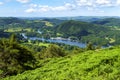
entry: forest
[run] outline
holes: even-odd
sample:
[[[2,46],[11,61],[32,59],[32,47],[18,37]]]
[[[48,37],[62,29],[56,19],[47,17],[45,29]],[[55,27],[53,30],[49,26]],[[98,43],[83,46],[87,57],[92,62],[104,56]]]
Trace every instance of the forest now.
[[[120,69],[119,61],[120,63],[120,53],[119,55],[120,49],[120,34],[120,18],[118,17],[76,17],[70,18],[66,17],[62,18],[32,18],[4,17],[0,17],[0,80],[103,80],[119,80],[120,78],[119,74],[120,72],[119,67]],[[82,47],[75,45],[75,43],[76,43],[82,43],[86,46]]]

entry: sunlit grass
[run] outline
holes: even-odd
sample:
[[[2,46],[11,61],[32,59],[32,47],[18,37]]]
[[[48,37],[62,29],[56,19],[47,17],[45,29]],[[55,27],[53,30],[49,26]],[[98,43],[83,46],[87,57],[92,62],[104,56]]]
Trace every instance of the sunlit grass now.
[[[4,30],[4,32],[17,32],[24,31],[31,32],[33,30],[30,28],[26,28],[19,27],[15,28],[9,28]]]
[[[51,44],[49,43],[44,43],[40,42],[39,45],[39,46],[43,46],[47,47]]]
[[[39,63],[44,64],[43,66],[34,70],[28,71],[25,72],[16,76],[10,77],[8,77],[1,80],[119,80],[120,78],[119,74],[120,72],[120,49],[119,49],[120,47],[115,47],[117,48],[112,47],[114,48],[110,48],[96,51],[89,51],[85,52],[72,56],[63,57],[59,58],[55,58],[49,59],[45,61],[41,62],[41,60]]]
[[[47,26],[48,26],[52,27],[53,25],[53,24],[47,21],[41,21],[46,23],[44,24]]]

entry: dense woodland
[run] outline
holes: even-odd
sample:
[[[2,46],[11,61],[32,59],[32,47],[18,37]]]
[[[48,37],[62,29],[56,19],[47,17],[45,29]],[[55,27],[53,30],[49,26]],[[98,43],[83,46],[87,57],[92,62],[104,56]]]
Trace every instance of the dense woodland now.
[[[1,17],[0,20],[0,79],[3,80],[89,80],[93,79],[98,80],[102,79],[109,80],[115,80],[120,79],[119,72],[120,74],[119,68],[120,56],[119,52],[120,52],[119,48],[120,42],[120,24],[120,18],[114,18],[98,17],[94,18],[90,17],[81,17],[74,17],[73,19],[65,18],[36,18],[38,19],[32,18],[23,18],[5,17]],[[70,39],[72,41],[81,42],[86,43],[86,47],[82,48],[73,45],[69,45],[61,43],[55,43],[46,41],[38,40],[34,40],[28,39],[31,37],[36,37],[40,38],[43,37],[46,39],[54,38],[58,37],[66,39]],[[21,34],[23,33],[29,38],[24,38]],[[105,48],[101,47],[104,46]]]

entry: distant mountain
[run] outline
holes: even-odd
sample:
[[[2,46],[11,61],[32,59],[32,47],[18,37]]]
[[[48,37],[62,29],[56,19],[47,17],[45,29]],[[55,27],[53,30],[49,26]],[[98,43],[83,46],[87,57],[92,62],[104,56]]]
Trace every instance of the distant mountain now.
[[[6,25],[14,23],[19,23],[23,24],[24,22],[24,21],[18,18],[12,17],[0,17],[0,26]]]
[[[91,22],[96,21],[107,18],[120,18],[120,17],[114,16],[78,16],[72,17],[73,16],[69,17],[56,17],[56,19],[63,20],[74,20],[87,22]]]
[[[108,26],[120,26],[120,18],[104,18],[106,19],[96,20],[98,21],[93,21],[92,23],[101,25]]]
[[[28,27],[41,28],[44,26],[50,26],[48,25],[52,26],[58,23],[59,24],[61,20],[62,22],[62,20],[48,19],[42,19],[44,20],[40,19],[38,19],[34,18],[36,19],[32,18],[34,19],[30,18],[23,18],[9,17],[0,17],[0,27],[5,27],[3,28],[11,26],[12,27]],[[53,23],[54,23],[54,24],[53,25]]]
[[[74,20],[87,22],[91,22],[96,21],[107,18],[120,18],[120,17],[116,16],[71,16],[67,17],[19,17],[20,19],[27,20],[48,20],[53,22],[54,20],[54,22],[59,21],[62,22],[60,21],[70,20]],[[57,21],[55,21],[55,20],[56,20]]]
[[[41,20],[46,21],[53,23],[52,24],[56,25],[60,24],[66,20],[64,20],[53,18],[46,18]]]
[[[79,21],[70,20],[65,22],[64,22],[61,24],[55,27],[55,30],[60,33],[62,33],[69,36],[78,36],[78,37],[82,36],[86,36],[90,34],[95,34],[100,32],[101,31],[106,31],[107,28],[103,27],[104,26],[99,26],[91,23]]]

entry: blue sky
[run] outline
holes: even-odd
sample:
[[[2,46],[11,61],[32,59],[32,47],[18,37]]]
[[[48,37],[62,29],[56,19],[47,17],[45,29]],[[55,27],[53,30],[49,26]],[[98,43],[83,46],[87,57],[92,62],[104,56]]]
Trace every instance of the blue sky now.
[[[74,16],[120,16],[120,0],[0,0],[0,17],[57,17]]]

